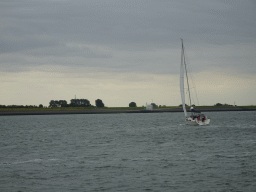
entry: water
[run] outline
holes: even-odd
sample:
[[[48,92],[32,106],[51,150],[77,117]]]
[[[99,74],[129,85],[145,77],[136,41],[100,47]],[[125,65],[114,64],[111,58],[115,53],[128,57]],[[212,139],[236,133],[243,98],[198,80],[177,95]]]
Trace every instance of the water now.
[[[186,126],[183,117],[182,113],[127,114],[64,115],[22,116],[0,116],[0,192],[11,191],[63,191],[161,191],[256,191],[256,169],[255,165],[256,153],[256,112],[208,112],[207,114],[211,119],[211,124],[207,126]]]

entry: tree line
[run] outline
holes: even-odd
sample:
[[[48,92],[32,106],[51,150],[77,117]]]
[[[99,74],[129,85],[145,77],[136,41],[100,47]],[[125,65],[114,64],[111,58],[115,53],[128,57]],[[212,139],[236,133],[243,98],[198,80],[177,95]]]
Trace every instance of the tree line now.
[[[99,99],[95,100],[95,106],[90,104],[90,101],[87,99],[71,99],[69,104],[66,100],[51,100],[49,103],[49,108],[60,107],[96,107],[105,107],[105,106],[101,99]],[[33,105],[0,105],[0,108],[41,108],[45,107],[41,104],[37,105],[39,106]]]
[[[89,100],[87,99],[72,99],[71,98],[70,103],[66,103],[68,102],[65,100],[51,100],[49,103],[49,107],[79,107],[95,107],[92,105],[91,105]],[[95,106],[97,107],[105,107],[105,106],[101,99],[97,99],[96,101],[95,99]]]
[[[228,104],[224,103],[226,104],[217,103],[213,106],[234,106],[232,105]],[[235,106],[236,106],[236,105],[235,104]]]

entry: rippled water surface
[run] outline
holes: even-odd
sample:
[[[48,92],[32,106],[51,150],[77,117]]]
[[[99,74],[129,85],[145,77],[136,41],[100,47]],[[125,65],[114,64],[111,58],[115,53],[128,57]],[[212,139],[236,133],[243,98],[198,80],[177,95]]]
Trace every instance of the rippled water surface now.
[[[182,113],[121,114],[66,115],[18,116],[0,116],[0,192],[11,191],[96,191],[215,191],[256,191],[256,112],[209,112],[205,113],[211,118],[211,124],[207,126],[187,126],[184,121]]]

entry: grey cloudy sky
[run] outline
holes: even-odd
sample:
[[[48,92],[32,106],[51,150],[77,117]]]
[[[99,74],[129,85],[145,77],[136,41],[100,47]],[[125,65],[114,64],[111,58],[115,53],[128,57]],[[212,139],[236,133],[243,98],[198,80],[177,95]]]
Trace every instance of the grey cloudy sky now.
[[[140,105],[144,105],[153,101],[160,105],[177,105],[181,103],[179,88],[179,71],[181,47],[180,37],[184,40],[189,66],[193,72],[193,77],[200,105],[211,105],[217,102],[242,105],[256,104],[255,98],[256,92],[255,78],[256,68],[255,64],[256,38],[256,1],[252,0],[239,1],[221,0],[106,0],[0,0],[0,104],[8,105],[15,104],[30,104],[37,105],[41,103],[47,106],[51,99],[57,100],[64,99],[68,101],[75,97],[89,99],[93,105],[95,100],[99,98],[108,106],[128,106],[129,102],[133,101]]]

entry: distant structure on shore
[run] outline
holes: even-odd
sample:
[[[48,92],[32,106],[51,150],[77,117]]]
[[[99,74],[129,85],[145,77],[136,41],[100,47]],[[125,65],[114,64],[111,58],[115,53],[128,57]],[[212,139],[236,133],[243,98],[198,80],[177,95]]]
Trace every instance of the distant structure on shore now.
[[[153,108],[153,105],[149,104],[150,105],[146,104],[146,110],[151,110],[152,112]]]

